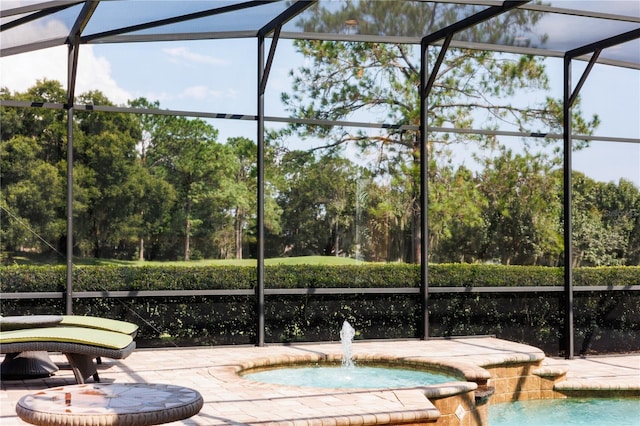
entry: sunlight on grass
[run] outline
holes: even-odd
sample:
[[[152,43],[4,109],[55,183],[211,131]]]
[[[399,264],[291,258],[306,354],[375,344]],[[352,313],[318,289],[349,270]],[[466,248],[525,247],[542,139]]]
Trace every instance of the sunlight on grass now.
[[[74,258],[73,264],[79,266],[182,266],[186,267],[203,266],[239,266],[254,267],[258,264],[256,259],[211,259],[186,261],[132,261],[112,259],[100,259],[96,258],[84,259]],[[265,259],[265,265],[361,265],[367,263],[350,258],[330,256],[303,256],[299,257],[288,257]],[[3,266],[14,265],[63,265],[67,262],[62,258],[51,255],[37,255],[22,253],[14,253],[3,262]]]
[[[265,265],[346,265],[363,264],[364,262],[349,258],[330,256],[304,256],[302,257],[289,257],[265,259]],[[177,261],[157,262],[153,261],[149,262],[129,262],[133,266],[151,266],[155,265],[188,266],[240,266],[255,267],[257,263],[257,259],[244,259],[240,260],[234,259],[207,259],[187,262],[181,261]]]

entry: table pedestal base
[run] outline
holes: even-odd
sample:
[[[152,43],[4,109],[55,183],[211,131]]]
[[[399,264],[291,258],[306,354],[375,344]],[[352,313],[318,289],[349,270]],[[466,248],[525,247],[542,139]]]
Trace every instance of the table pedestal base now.
[[[1,376],[3,380],[20,379],[26,379],[48,377],[58,371],[58,367],[53,363],[46,352],[23,352],[21,353],[14,353],[6,355],[1,365]]]

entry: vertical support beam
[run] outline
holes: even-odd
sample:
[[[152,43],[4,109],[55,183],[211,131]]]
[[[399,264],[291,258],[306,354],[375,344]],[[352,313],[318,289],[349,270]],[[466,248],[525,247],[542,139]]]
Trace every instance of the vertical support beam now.
[[[428,135],[427,121],[428,105],[427,99],[454,34],[474,26],[481,22],[485,21],[529,2],[525,1],[505,1],[499,6],[491,6],[480,12],[430,34],[421,39],[421,57],[420,106],[420,151],[421,199],[421,285],[422,307],[422,339],[429,339],[429,327],[428,304],[429,300],[428,281]],[[427,71],[428,47],[441,39],[445,39],[437,60],[429,78]]]
[[[67,315],[73,315],[73,246],[74,242],[73,235],[73,163],[74,159],[73,154],[73,128],[75,87],[79,45],[77,42],[69,44],[68,55],[67,108],[67,207],[66,212],[67,218],[66,261],[66,280],[65,303],[65,311]]]
[[[572,126],[571,117],[572,107],[584,83],[603,49],[624,43],[640,38],[640,29],[635,29],[630,31],[577,48],[566,52],[564,56],[564,88],[563,111],[564,167],[563,171],[564,177],[564,255],[565,259],[564,272],[565,318],[564,337],[566,348],[566,358],[571,360],[574,356],[574,317],[573,276],[572,223]],[[593,54],[575,89],[572,92],[571,63],[572,59],[589,53]]]
[[[74,108],[75,91],[80,40],[82,32],[88,23],[90,18],[99,4],[99,0],[92,0],[85,3],[70,31],[66,42],[69,46],[68,53],[67,86],[67,101],[66,105],[67,113],[67,135],[68,139],[67,144],[67,249],[66,254],[67,266],[66,289],[65,294],[66,314],[73,314],[73,130]]]
[[[563,200],[564,206],[563,210],[564,228],[564,296],[565,302],[564,331],[565,357],[571,360],[574,356],[573,292],[573,274],[572,225],[572,124],[571,120],[572,108],[571,102],[572,94],[571,61],[570,57],[565,56],[564,61],[564,71],[563,80],[564,84],[563,97],[563,140],[564,144],[563,148],[564,154],[563,177]]]
[[[424,341],[429,339],[429,288],[428,247],[428,185],[429,165],[428,132],[428,98],[453,36],[453,33],[446,36],[438,56],[430,74],[428,67],[428,56],[429,42],[427,37],[422,39],[420,57],[421,62],[420,75],[420,124],[419,128],[420,146],[420,191],[421,221],[420,225],[421,239],[421,285],[422,333],[421,337]]]
[[[73,315],[73,223],[73,127],[74,111],[72,106],[67,111],[67,133],[68,137],[67,146],[67,207],[66,212],[67,218],[66,261],[66,280],[65,303],[65,311],[67,315]]]
[[[257,36],[258,41],[257,64],[258,68],[257,79],[257,210],[257,274],[256,297],[257,321],[257,346],[264,346],[265,342],[264,276],[264,209],[265,189],[264,166],[264,95],[269,74],[273,60],[282,25],[314,3],[315,1],[298,0],[294,2],[286,10],[260,29]],[[265,66],[265,36],[273,31],[274,34],[267,61]]]
[[[264,35],[258,35],[258,41],[257,64],[258,68],[257,81],[257,273],[256,296],[256,314],[257,320],[256,341],[256,345],[262,347],[265,343],[264,276],[264,162],[264,125],[265,121],[264,112],[264,98],[263,81],[266,81],[265,76],[265,39]]]
[[[428,61],[428,51],[429,45],[424,40],[421,44],[421,49],[420,58],[421,62],[420,75],[420,118],[419,135],[420,139],[420,192],[421,220],[420,224],[421,238],[421,300],[422,322],[421,338],[425,340],[429,339],[429,292],[428,269],[428,154],[428,104],[429,84],[427,63]],[[434,70],[432,75],[434,76],[438,72]]]

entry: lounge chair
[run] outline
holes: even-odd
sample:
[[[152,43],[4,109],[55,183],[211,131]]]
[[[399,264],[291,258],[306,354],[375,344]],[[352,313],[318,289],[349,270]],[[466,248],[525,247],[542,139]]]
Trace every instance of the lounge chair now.
[[[58,326],[54,327],[32,328],[0,332],[0,354],[17,354],[25,352],[62,352],[68,360],[73,371],[77,383],[82,384],[91,376],[96,381],[100,381],[93,358],[104,357],[115,359],[124,359],[132,353],[136,346],[132,336],[128,334],[86,327],[70,326]],[[7,361],[7,356],[3,362]]]
[[[0,331],[12,330],[28,328],[37,328],[53,326],[62,326],[85,327],[128,334],[133,338],[137,336],[138,327],[135,323],[92,316],[70,315],[28,315],[26,316],[14,316],[4,317],[0,316]],[[97,363],[101,365],[101,358],[97,356]],[[58,371],[54,366],[50,372]]]
[[[60,324],[62,326],[86,327],[122,333],[130,335],[135,338],[137,334],[138,328],[136,324],[129,322],[98,317],[91,316],[69,315],[63,315]],[[97,365],[102,363],[101,357],[96,357]]]

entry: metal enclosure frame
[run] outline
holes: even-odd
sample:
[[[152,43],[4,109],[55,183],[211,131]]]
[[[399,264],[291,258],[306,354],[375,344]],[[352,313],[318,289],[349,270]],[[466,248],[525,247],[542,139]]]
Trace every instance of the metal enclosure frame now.
[[[429,129],[427,121],[428,98],[439,68],[449,47],[456,44],[453,37],[456,33],[518,7],[527,5],[528,1],[456,2],[488,5],[486,9],[433,33],[424,35],[420,41],[421,74],[420,95],[420,127],[348,122],[326,122],[322,120],[304,120],[293,118],[265,117],[264,96],[271,66],[283,25],[318,1],[297,0],[293,2],[281,13],[254,33],[250,31],[238,31],[222,34],[219,38],[255,37],[257,41],[257,74],[256,78],[257,116],[231,116],[227,114],[199,113],[166,110],[162,111],[119,107],[83,106],[74,103],[77,68],[81,45],[102,39],[106,42],[117,41],[125,34],[137,31],[250,8],[271,3],[267,1],[246,1],[132,26],[126,26],[83,37],[83,32],[101,0],[76,1],[72,0],[24,6],[12,12],[25,15],[3,24],[1,30],[8,30],[42,17],[79,4],[84,5],[64,43],[68,45],[68,76],[67,103],[63,105],[0,101],[1,106],[66,108],[68,121],[67,172],[68,185],[67,198],[67,280],[65,296],[67,314],[73,313],[73,277],[72,273],[73,241],[73,189],[73,119],[75,110],[113,111],[150,114],[172,114],[219,118],[245,119],[257,122],[257,180],[258,256],[256,298],[257,346],[265,345],[264,302],[264,125],[267,120],[385,128],[393,128],[419,130],[420,144],[420,194],[421,218],[420,229],[422,241],[426,241],[428,234],[428,132],[440,129]],[[640,38],[640,28],[564,52],[564,121],[563,125],[564,177],[564,293],[566,358],[574,358],[573,306],[572,221],[571,170],[572,162],[571,153],[572,145],[571,118],[572,106],[590,71],[603,49]],[[427,243],[421,245],[421,267],[422,339],[429,339],[429,284]],[[573,60],[591,54],[587,68],[576,86],[572,89],[571,65]],[[59,44],[59,40],[42,40],[25,48],[18,47],[3,50],[2,54],[13,54]],[[438,60],[429,74],[427,60],[428,48],[441,44]],[[530,10],[539,10],[543,13],[553,8],[529,4]],[[265,56],[266,40],[271,36],[270,52]],[[544,137],[549,135],[520,134],[524,136]],[[514,48],[506,46],[501,51],[512,52]],[[323,34],[314,34],[309,37],[322,39]],[[349,41],[351,37],[345,35],[337,38]],[[371,36],[371,41],[385,41]],[[386,40],[396,41],[393,35]],[[640,142],[632,139],[625,142]],[[289,33],[288,38],[297,36]],[[137,36],[142,41],[145,36]],[[327,39],[336,39],[328,35]]]

